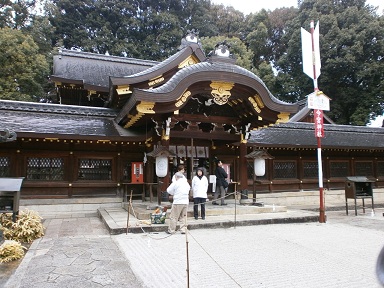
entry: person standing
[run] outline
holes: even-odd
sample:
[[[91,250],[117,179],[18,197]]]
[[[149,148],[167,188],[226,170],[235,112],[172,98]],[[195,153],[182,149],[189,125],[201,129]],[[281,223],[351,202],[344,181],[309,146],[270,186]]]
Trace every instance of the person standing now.
[[[165,233],[172,234],[176,233],[176,228],[178,220],[181,222],[180,226],[180,230],[182,234],[186,234],[187,224],[186,226],[187,214],[187,210],[189,202],[189,192],[191,188],[187,180],[184,176],[182,172],[176,172],[175,175],[175,182],[172,182],[167,189],[168,193],[173,196],[173,201],[170,216],[170,221],[167,232]]]
[[[220,160],[218,161],[217,162],[217,166],[215,171],[216,179],[216,187],[214,195],[214,199],[212,203],[214,205],[219,205],[216,201],[218,198],[220,192],[221,198],[221,205],[227,205],[224,200],[225,200],[225,191],[227,187],[226,183],[227,183],[225,179],[229,176],[227,174],[223,167],[222,168],[223,164]]]
[[[184,177],[185,169],[183,164],[179,164],[177,167],[177,171],[173,176],[171,181],[173,182],[177,181],[176,180],[175,174],[178,172],[181,172],[183,175]]]
[[[198,217],[198,207],[200,203],[201,209],[201,217],[204,221],[205,219],[205,204],[207,197],[208,184],[208,180],[206,176],[204,174],[203,168],[197,168],[196,175],[193,177],[192,182],[192,186],[194,205],[193,209],[194,213],[194,217],[197,221]]]

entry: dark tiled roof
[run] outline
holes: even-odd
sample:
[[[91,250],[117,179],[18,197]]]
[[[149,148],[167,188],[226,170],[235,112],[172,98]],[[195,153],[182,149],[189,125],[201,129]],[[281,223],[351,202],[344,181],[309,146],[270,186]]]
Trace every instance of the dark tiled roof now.
[[[26,102],[18,101],[0,100],[0,110],[21,111],[37,112],[48,113],[53,113],[69,115],[78,115],[95,116],[99,116],[116,117],[117,111],[112,109],[87,106],[67,105],[52,104],[44,103]]]
[[[0,100],[0,126],[15,131],[19,135],[25,133],[59,135],[63,136],[68,135],[93,136],[102,137],[133,137],[141,135],[134,133],[120,127],[113,120],[116,114],[114,110],[106,108],[97,108],[78,106],[72,106],[11,101]]]
[[[154,71],[158,71],[165,67],[175,59],[177,59],[179,56],[180,55],[184,53],[184,50],[190,49],[192,49],[188,46],[177,52],[165,60],[143,71],[124,77],[126,78],[130,78],[137,77],[142,75],[149,74]]]
[[[109,87],[109,76],[117,77],[121,77],[137,73],[142,71],[157,64],[159,62],[112,56],[102,55],[91,53],[68,50],[64,50],[60,52],[60,54],[54,56],[54,65],[53,78],[82,80],[84,84],[106,87]]]
[[[304,147],[313,148],[317,147],[317,139],[315,136],[314,127],[314,123],[297,123],[285,123],[273,126],[256,131],[251,131],[251,135],[248,141],[248,145],[276,147]],[[325,148],[368,149],[384,149],[384,129],[364,126],[353,126],[329,124],[324,124],[324,131],[325,137],[321,139],[321,146]]]
[[[202,51],[200,50],[200,46],[196,44],[190,44],[185,47],[165,60],[143,71],[130,75],[119,78],[117,77],[112,77],[112,83],[117,85],[126,84],[131,84],[149,80],[148,76],[155,77],[167,72],[172,69],[173,69],[179,65],[181,61],[185,60],[189,56],[194,54],[198,57],[200,61],[204,61],[206,58]]]

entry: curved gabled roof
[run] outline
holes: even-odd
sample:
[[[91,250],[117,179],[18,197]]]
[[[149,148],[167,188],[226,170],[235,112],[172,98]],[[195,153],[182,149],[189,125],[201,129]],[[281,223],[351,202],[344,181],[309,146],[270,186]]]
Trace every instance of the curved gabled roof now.
[[[214,82],[233,83],[233,88],[231,88],[231,99],[242,99],[242,101],[250,101],[249,106],[255,105],[253,96],[258,95],[261,99],[261,105],[269,110],[269,114],[289,113],[289,114],[298,112],[298,104],[290,104],[279,100],[272,95],[261,79],[249,71],[239,66],[233,64],[221,62],[203,62],[185,67],[179,71],[170,79],[166,83],[159,87],[151,89],[135,89],[116,119],[118,123],[129,114],[136,115],[136,106],[142,102],[150,102],[155,104],[152,110],[158,113],[162,113],[173,112],[183,107],[175,104],[184,92],[188,90],[192,96],[203,91],[209,94],[212,90],[210,84]],[[184,101],[184,105],[188,101]]]
[[[185,47],[170,57],[154,66],[142,71],[135,74],[122,77],[110,77],[110,81],[111,85],[125,85],[136,84],[142,82],[147,81],[165,73],[174,68],[178,66],[182,61],[186,59],[193,54],[197,57],[199,61],[205,61],[206,58],[205,55],[198,44],[191,43],[190,45]]]
[[[191,82],[207,81],[206,75],[209,75],[208,81],[234,82],[234,83],[254,88],[257,92],[266,96],[263,100],[268,107],[272,109],[274,108],[287,109],[287,111],[296,112],[298,107],[294,104],[290,104],[277,99],[273,96],[264,83],[259,77],[247,70],[239,66],[231,64],[218,62],[213,63],[209,62],[204,62],[186,67],[178,72],[166,83],[158,88],[150,89],[138,89],[134,92],[138,101],[151,101],[155,95],[162,95],[156,102],[167,102],[176,99],[180,96],[180,90],[184,90],[187,89]],[[193,78],[193,81],[182,81],[188,78]],[[290,109],[288,107],[294,108]]]

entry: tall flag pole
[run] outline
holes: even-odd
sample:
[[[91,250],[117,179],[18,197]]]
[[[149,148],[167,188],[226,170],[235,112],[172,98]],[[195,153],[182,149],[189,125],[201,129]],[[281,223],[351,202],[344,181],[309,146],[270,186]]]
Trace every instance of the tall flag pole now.
[[[324,103],[329,99],[324,99],[322,93],[318,88],[317,78],[319,78],[321,66],[319,44],[319,23],[318,21],[315,29],[313,19],[310,24],[310,33],[301,27],[302,50],[303,60],[303,72],[313,79],[314,87],[314,92],[312,96],[307,98],[309,104],[311,100],[311,105],[307,104],[309,108],[314,108],[315,136],[317,140],[318,175],[319,181],[320,207],[319,223],[326,223],[324,195],[322,163],[321,146],[321,138],[324,137],[323,117]],[[329,103],[325,103],[325,106],[329,107]]]

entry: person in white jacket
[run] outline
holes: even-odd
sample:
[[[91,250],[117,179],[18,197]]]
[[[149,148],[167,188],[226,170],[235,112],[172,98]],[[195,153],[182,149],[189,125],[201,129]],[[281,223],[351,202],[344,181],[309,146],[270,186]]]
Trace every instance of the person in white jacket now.
[[[181,222],[180,226],[180,230],[182,234],[186,233],[187,226],[186,224],[187,214],[187,210],[189,202],[189,192],[191,188],[186,178],[180,171],[175,174],[175,180],[177,181],[171,183],[169,187],[167,188],[167,192],[171,195],[173,195],[173,201],[170,216],[170,221],[167,232],[168,234],[172,234],[176,233],[176,228],[178,220]]]
[[[208,184],[208,180],[206,176],[205,177],[204,172],[202,168],[198,168],[195,175],[192,180],[192,186],[194,205],[194,217],[197,221],[198,217],[198,207],[200,203],[201,209],[201,217],[204,221],[205,219],[205,204],[207,197]]]

